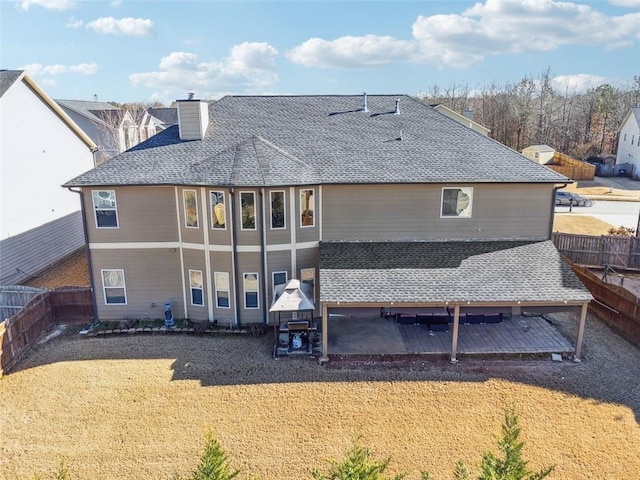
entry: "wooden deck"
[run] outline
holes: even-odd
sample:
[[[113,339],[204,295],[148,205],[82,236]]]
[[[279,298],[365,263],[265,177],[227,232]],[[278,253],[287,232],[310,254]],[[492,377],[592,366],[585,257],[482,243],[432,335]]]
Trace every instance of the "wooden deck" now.
[[[426,325],[399,325],[392,321],[382,319],[344,318],[339,320],[332,319],[329,324],[329,354],[442,354],[447,355],[451,353],[452,339],[452,324],[446,332],[431,332]],[[549,353],[572,354],[576,351],[574,345],[551,324],[541,317],[516,317],[494,324],[460,324],[457,354],[540,354]]]

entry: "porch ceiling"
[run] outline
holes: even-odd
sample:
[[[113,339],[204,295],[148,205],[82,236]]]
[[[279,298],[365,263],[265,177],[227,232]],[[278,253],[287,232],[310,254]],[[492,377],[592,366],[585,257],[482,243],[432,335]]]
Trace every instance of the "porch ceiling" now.
[[[320,242],[320,301],[324,303],[413,303],[443,305],[447,302],[464,304],[471,303],[514,305],[519,303],[542,304],[585,303],[593,297],[562,259],[551,241],[455,241],[451,242]]]

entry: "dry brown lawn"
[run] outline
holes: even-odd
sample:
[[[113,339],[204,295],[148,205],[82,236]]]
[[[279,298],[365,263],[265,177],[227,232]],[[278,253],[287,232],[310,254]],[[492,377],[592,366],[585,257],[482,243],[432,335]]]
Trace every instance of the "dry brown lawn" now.
[[[636,479],[640,470],[640,370],[640,350],[619,337],[596,319],[588,318],[583,363],[518,360],[464,360],[457,365],[418,360],[398,366],[388,363],[345,363],[322,366],[310,359],[270,357],[271,336],[259,338],[152,335],[82,338],[72,328],[36,348],[14,372],[0,379],[0,479],[49,478],[63,459],[75,479],[170,479],[174,473],[186,475],[196,466],[207,428],[212,428],[237,467],[248,476],[280,480],[310,478],[310,468],[325,466],[328,458],[341,458],[358,435],[380,458],[391,454],[393,472],[407,472],[409,479],[418,479],[421,468],[430,471],[436,480],[451,478],[454,461],[458,458],[475,467],[483,451],[495,448],[494,436],[499,433],[505,405],[514,404],[523,428],[526,455],[533,469],[556,463],[553,479]],[[569,338],[575,338],[575,320],[557,314],[553,319]]]
[[[588,215],[571,213],[556,213],[554,217],[553,231],[558,232],[588,235],[606,235],[610,229],[615,227],[610,224],[594,217]]]

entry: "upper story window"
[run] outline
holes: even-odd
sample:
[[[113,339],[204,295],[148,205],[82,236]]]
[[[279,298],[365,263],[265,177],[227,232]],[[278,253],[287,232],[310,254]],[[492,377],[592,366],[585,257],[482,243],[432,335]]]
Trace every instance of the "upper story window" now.
[[[315,225],[315,200],[314,189],[304,189],[300,191],[300,201],[301,227],[311,227]]]
[[[110,305],[114,304],[119,305],[126,305],[127,303],[124,270],[122,269],[103,269],[101,271],[105,304]]]
[[[117,212],[116,195],[114,190],[93,190],[92,195],[95,215],[96,227],[99,228],[118,228],[118,219]]]
[[[241,212],[242,217],[241,230],[256,230],[255,205],[255,192],[240,192]]]
[[[185,217],[185,226],[188,228],[198,228],[198,215],[197,194],[196,190],[183,190],[183,194]]]
[[[202,271],[196,270],[189,270],[190,285],[191,293],[191,301],[192,305],[200,306],[204,305],[203,290]]]
[[[472,213],[473,193],[473,187],[464,187],[450,188],[446,187],[442,189],[441,212],[441,217],[471,218]]]
[[[211,222],[212,228],[217,229],[226,229],[226,220],[225,199],[225,195],[223,191],[210,191],[211,215]]]
[[[285,191],[271,191],[270,194],[271,222],[271,229],[286,229],[285,212]]]
[[[272,273],[273,283],[273,290],[275,293],[275,288],[279,285],[286,284],[287,282],[288,275],[286,271],[277,271]]]
[[[259,309],[259,294],[258,273],[244,273],[243,278],[244,287],[245,303],[245,309]]]

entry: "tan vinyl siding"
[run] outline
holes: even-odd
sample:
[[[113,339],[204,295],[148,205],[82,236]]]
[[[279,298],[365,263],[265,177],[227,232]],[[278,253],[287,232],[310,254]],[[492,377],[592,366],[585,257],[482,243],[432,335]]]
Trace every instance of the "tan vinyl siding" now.
[[[315,268],[315,277],[314,298],[316,313],[318,313],[320,306],[318,302],[319,294],[319,248],[309,248],[307,249],[301,249],[296,252],[297,271],[295,272],[296,278],[301,280],[301,270],[309,268]]]
[[[442,187],[471,186],[461,184],[437,185],[380,185],[364,186],[360,185],[328,186],[323,187],[323,241],[350,240],[380,241],[389,240],[422,240],[548,238],[552,206],[553,185],[521,184],[473,184],[472,218],[440,218]]]
[[[167,302],[172,302],[172,311],[175,318],[184,318],[184,312],[182,288],[180,270],[180,253],[167,248],[155,249],[113,250],[93,250],[91,254],[98,316],[99,320],[142,319],[164,319],[163,304]],[[101,269],[124,269],[127,305],[105,305],[101,273]]]
[[[261,200],[259,190],[245,189],[236,189],[232,200],[236,202],[235,208],[236,210],[235,222],[236,220],[236,225],[237,245],[261,245],[261,231],[262,225],[261,208],[260,204]],[[254,194],[255,223],[256,227],[255,230],[242,230],[242,216],[241,193],[247,193],[252,191]]]
[[[319,240],[319,220],[320,211],[319,207],[320,203],[319,188],[318,186],[307,186],[309,187],[295,188],[295,208],[296,216],[295,220],[296,236],[296,243],[310,242]],[[301,227],[301,190],[313,190],[314,194],[314,226]]]
[[[188,243],[192,243],[203,244],[204,240],[204,223],[203,221],[202,188],[178,188],[178,208],[180,217],[179,222],[183,242]],[[185,210],[184,191],[189,190],[196,192],[198,220],[198,228],[186,227],[185,216]],[[204,215],[208,215],[209,210],[207,205],[204,205]]]
[[[290,200],[289,189],[274,189],[274,191],[284,192],[284,207],[285,229],[271,229],[271,190],[267,190],[265,193],[265,204],[266,228],[266,240],[268,245],[279,244],[286,244],[291,242],[291,229],[292,220],[290,217]]]
[[[87,215],[87,227],[90,242],[177,242],[178,238],[176,219],[175,196],[173,187],[163,187],[144,186],[140,187],[107,187],[87,188],[83,189],[84,202]],[[96,228],[96,223],[92,195],[92,190],[114,190],[116,195],[118,222],[118,228]]]
[[[237,257],[238,282],[239,303],[239,316],[241,323],[263,322],[263,310],[265,307],[265,300],[263,297],[263,286],[262,258],[260,253],[254,253],[240,252]],[[259,288],[258,292],[259,304],[259,309],[245,309],[245,295],[243,281],[243,277],[244,273],[258,273],[259,277]]]
[[[210,244],[215,245],[231,245],[232,231],[232,227],[229,221],[231,218],[231,198],[232,198],[227,190],[220,188],[207,188],[207,205],[205,205],[206,213],[208,216],[209,240]],[[219,228],[213,228],[212,210],[210,197],[211,191],[224,192],[225,210],[225,219],[226,227],[225,229]]]

